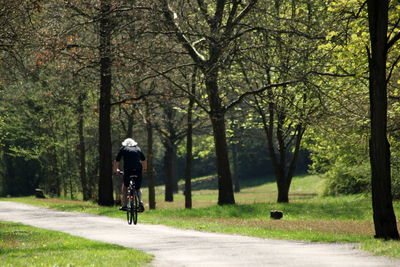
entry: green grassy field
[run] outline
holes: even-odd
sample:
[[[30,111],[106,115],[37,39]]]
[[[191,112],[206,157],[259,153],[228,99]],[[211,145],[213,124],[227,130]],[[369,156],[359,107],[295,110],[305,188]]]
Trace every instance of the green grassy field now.
[[[115,245],[92,241],[62,233],[40,229],[19,224],[0,221],[0,266],[101,266],[119,266],[123,265],[130,266],[150,266],[150,262],[153,257],[145,253]]]
[[[360,243],[361,248],[371,251],[377,254],[395,257],[400,257],[400,242],[375,240],[372,219],[371,201],[369,196],[363,195],[324,197],[319,194],[323,191],[324,181],[321,177],[313,175],[307,175],[294,178],[290,196],[290,203],[282,204],[276,204],[276,184],[270,181],[265,182],[261,179],[249,181],[242,184],[243,188],[240,193],[235,194],[237,205],[217,206],[217,190],[193,190],[193,210],[184,209],[184,197],[182,193],[176,194],[173,202],[163,202],[163,188],[157,188],[157,210],[148,210],[139,216],[139,223],[163,224],[183,228],[205,231],[230,233],[269,238],[300,240],[316,242],[345,242]],[[81,211],[125,219],[125,214],[121,212],[115,207],[99,207],[95,203],[78,201],[54,199],[36,199],[31,197],[7,199],[65,211]],[[283,220],[270,220],[270,211],[275,209],[282,210],[284,214]],[[396,213],[400,215],[400,202],[394,203]],[[144,189],[145,202],[147,203],[147,191]]]

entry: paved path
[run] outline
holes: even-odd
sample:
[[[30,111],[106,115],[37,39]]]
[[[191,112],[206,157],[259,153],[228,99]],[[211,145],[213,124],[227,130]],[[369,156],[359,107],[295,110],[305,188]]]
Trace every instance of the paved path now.
[[[396,260],[382,257],[374,257],[367,253],[353,249],[353,245],[325,244],[255,238],[236,235],[219,234],[177,229],[160,225],[151,225],[139,224],[135,226],[129,226],[124,220],[102,216],[80,213],[61,212],[17,203],[0,201],[0,220],[18,222],[33,226],[67,233],[89,239],[122,245],[126,247],[133,248],[155,255],[154,266],[168,267],[183,266],[249,266],[253,267],[260,266],[278,266],[282,267],[291,266],[317,267],[330,266],[350,267],[389,266],[400,266],[400,260]]]

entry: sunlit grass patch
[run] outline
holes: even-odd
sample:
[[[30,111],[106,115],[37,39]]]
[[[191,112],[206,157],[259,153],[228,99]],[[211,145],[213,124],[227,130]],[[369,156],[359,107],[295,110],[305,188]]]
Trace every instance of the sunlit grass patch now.
[[[361,244],[361,248],[365,250],[374,252],[375,255],[388,256],[393,257],[400,258],[400,241],[386,240],[379,240],[375,239],[373,240],[369,240]]]
[[[0,221],[0,265],[3,266],[117,266],[121,264],[125,264],[131,266],[148,266],[153,257],[141,252],[115,245],[92,241],[62,233],[40,229],[19,224]]]

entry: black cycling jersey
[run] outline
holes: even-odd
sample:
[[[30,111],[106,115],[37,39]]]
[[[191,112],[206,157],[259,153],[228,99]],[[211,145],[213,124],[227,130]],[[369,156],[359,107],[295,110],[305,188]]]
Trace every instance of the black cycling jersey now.
[[[116,161],[120,162],[121,158],[123,158],[124,162],[124,171],[125,173],[134,171],[139,172],[143,171],[142,170],[142,166],[141,161],[145,161],[145,157],[143,153],[140,148],[141,147],[135,146],[123,146],[119,151],[116,157]]]

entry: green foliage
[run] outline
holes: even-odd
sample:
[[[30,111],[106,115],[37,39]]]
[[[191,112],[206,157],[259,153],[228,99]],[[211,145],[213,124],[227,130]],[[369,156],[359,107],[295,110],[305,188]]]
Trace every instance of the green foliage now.
[[[243,94],[270,84],[299,79],[298,83],[277,87],[259,94],[262,111],[268,111],[269,104],[274,103],[275,124],[279,115],[283,122],[276,129],[286,130],[284,140],[290,140],[296,125],[301,123],[307,127],[305,146],[312,154],[314,172],[327,173],[329,180],[328,194],[353,193],[368,190],[368,143],[369,121],[367,50],[369,37],[365,6],[361,0],[299,1],[283,1],[261,0],[243,20],[235,35],[236,39],[227,41],[221,57],[219,79],[220,101],[225,108]],[[7,45],[0,55],[0,194],[28,194],[38,185],[48,191],[57,182],[63,194],[77,195],[80,190],[77,122],[80,117],[84,118],[84,139],[86,146],[86,172],[95,192],[98,163],[98,112],[98,77],[97,73],[98,51],[98,34],[90,17],[96,17],[98,10],[90,1],[73,1],[66,5],[49,1],[31,9],[8,3],[2,33],[14,29],[17,40],[1,40]],[[113,16],[113,102],[122,105],[113,105],[112,122],[113,146],[116,150],[128,131],[128,118],[133,118],[133,134],[145,150],[146,137],[142,122],[144,113],[142,102],[134,99],[154,92],[156,97],[146,96],[155,127],[160,128],[165,114],[160,107],[168,105],[180,115],[172,119],[178,130],[184,132],[187,94],[191,81],[192,62],[170,35],[150,34],[163,28],[158,14],[132,8],[118,8],[122,2],[116,2]],[[238,172],[242,179],[272,172],[260,116],[249,106],[254,104],[254,98],[248,96],[240,103],[226,112],[229,149],[238,148]],[[206,112],[200,108],[208,105],[203,75],[198,75],[196,87],[197,108],[194,113],[199,126],[194,130],[194,175],[204,175],[215,173],[214,141]],[[389,96],[388,124],[392,152],[393,194],[400,199],[400,162],[399,158],[400,90],[399,64],[395,65],[400,49],[400,41],[389,50],[388,70],[392,70],[388,86]],[[200,53],[207,54],[209,44],[215,41],[195,3],[186,2],[181,5],[170,0],[173,9],[179,11],[177,20],[187,33],[187,37]],[[391,0],[389,14],[390,24],[389,39],[399,33],[398,23],[400,4]],[[163,148],[159,138],[155,136],[154,153],[157,176],[161,181]],[[184,168],[185,142],[179,142],[179,174]],[[79,96],[84,98],[82,110],[78,111]],[[222,18],[222,24],[227,23],[229,11]],[[137,3],[156,4],[152,0]],[[286,147],[289,155],[292,147],[289,143]],[[28,185],[25,192],[20,185]],[[267,121],[271,115],[265,112]]]
[[[350,194],[370,191],[370,174],[368,144],[369,134],[368,63],[367,50],[370,44],[369,39],[367,12],[366,6],[361,1],[355,0],[350,1],[336,0],[329,2],[328,10],[332,18],[328,32],[325,37],[326,43],[320,45],[319,50],[329,56],[328,67],[323,71],[334,74],[343,74],[342,77],[323,77],[324,84],[326,94],[323,101],[327,112],[322,120],[312,126],[312,135],[308,135],[307,148],[312,151],[313,169],[320,173],[326,173],[329,180],[326,190],[326,194]],[[399,197],[399,178],[397,148],[399,143],[398,132],[398,118],[399,114],[398,100],[392,100],[389,96],[388,107],[388,113],[389,137],[392,149],[392,171],[393,193],[395,197]],[[391,51],[392,55],[388,57],[388,71],[392,70],[391,82],[389,79],[388,90],[390,95],[396,95],[399,87],[396,83],[398,75],[398,67],[393,66],[397,56],[398,46]],[[399,18],[398,3],[391,2],[389,9],[389,32],[392,37],[399,30],[392,27]]]
[[[398,148],[399,143],[398,142],[394,142],[394,146],[392,146],[392,155],[391,159],[392,169],[392,194],[394,199],[400,200],[400,154]]]
[[[329,195],[352,194],[357,194],[370,192],[370,188],[371,184],[370,179],[371,175],[369,162],[365,162],[360,165],[353,165],[353,166],[346,164],[335,164],[326,174],[328,181],[326,186],[325,194]]]

